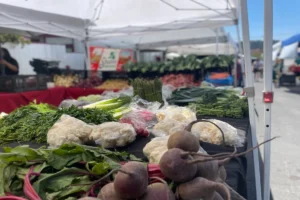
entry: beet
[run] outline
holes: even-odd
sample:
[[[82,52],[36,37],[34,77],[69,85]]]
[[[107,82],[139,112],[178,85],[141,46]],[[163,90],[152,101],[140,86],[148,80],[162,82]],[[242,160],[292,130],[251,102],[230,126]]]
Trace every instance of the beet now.
[[[197,170],[196,177],[201,177],[205,178],[209,180],[216,181],[219,176],[220,167],[222,166],[223,162],[223,160],[212,160],[210,161],[194,163],[196,166],[197,164]],[[200,160],[204,160],[210,158],[208,157],[204,157],[200,155],[193,155],[194,159]]]
[[[177,148],[178,148],[185,151],[194,152],[198,152],[200,148],[200,146],[198,138],[191,133],[187,131],[178,131],[174,133],[169,137],[167,145],[168,145],[168,149]]]
[[[215,192],[214,195],[213,200],[224,200],[221,195],[217,192]]]
[[[176,193],[177,199],[186,200],[198,200],[202,198],[204,200],[211,200],[215,197],[215,192],[217,192],[221,195],[224,200],[230,200],[230,194],[227,188],[223,184],[212,181],[206,179],[201,177],[198,177],[188,182],[180,184],[177,188]]]
[[[161,183],[152,183],[154,184],[150,184],[147,188],[146,194],[143,196],[142,197],[140,200],[175,200],[175,196],[173,192],[170,189],[167,184]]]
[[[120,170],[115,177],[114,182],[114,188],[117,195],[123,199],[135,199],[141,197],[145,192],[147,188],[148,184],[148,174],[147,167],[143,163],[137,162],[129,162],[122,166]]]
[[[227,177],[227,173],[225,167],[224,166],[220,166],[219,171],[219,178],[223,181],[225,181]]]
[[[189,161],[192,161],[193,157],[187,154],[183,151],[182,150],[177,148],[173,148],[164,153],[160,160],[160,163],[159,163],[161,171],[166,177],[176,182],[180,183],[185,182],[190,180],[196,175],[197,169],[197,165],[193,164],[190,164]]]
[[[114,186],[114,183],[110,183],[108,184],[107,184],[103,187],[101,189],[99,195],[98,193],[98,198],[102,200],[121,200],[121,198],[116,194]]]

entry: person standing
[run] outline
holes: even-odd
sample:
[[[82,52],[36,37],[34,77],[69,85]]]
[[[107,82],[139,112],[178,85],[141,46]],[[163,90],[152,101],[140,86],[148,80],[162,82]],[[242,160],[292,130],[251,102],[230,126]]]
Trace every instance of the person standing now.
[[[255,61],[254,60],[253,66],[254,78],[257,83],[260,79],[262,75],[262,69],[263,71],[262,67],[262,63],[259,58]]]
[[[1,48],[1,56],[0,63],[2,66],[0,67],[5,68],[1,70],[2,75],[18,75],[19,73],[19,66],[17,61],[13,58],[11,56],[9,52],[6,48]]]

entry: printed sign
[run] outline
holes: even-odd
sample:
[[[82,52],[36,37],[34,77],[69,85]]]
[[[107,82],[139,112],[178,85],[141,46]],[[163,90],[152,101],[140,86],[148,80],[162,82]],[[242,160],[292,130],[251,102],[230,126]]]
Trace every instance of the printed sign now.
[[[90,54],[91,64],[90,69],[96,71],[100,70],[101,71],[122,71],[122,69],[123,65],[127,63],[129,61],[133,61],[133,59],[134,51],[129,49],[114,49],[99,47],[90,47]]]

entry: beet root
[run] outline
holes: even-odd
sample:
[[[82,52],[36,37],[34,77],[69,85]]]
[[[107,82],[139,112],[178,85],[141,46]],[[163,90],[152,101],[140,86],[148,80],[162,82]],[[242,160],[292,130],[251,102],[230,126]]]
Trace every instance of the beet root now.
[[[168,149],[177,148],[178,148],[185,151],[192,152],[198,152],[200,148],[200,144],[198,138],[191,133],[187,131],[177,131],[170,136],[167,143]]]
[[[139,162],[129,162],[122,166],[120,170],[115,177],[114,182],[114,188],[117,195],[118,196],[122,199],[135,199],[141,197],[146,191],[148,184],[148,174],[147,167],[143,164]]]
[[[202,198],[204,200],[213,200],[214,196],[215,196],[215,192],[217,192],[221,195],[224,200],[230,200],[230,194],[228,190],[223,184],[214,182],[201,177],[198,177],[188,182],[181,184],[177,187],[176,193],[177,199],[186,200],[198,200]]]
[[[170,189],[167,184],[161,183],[152,183],[154,184],[150,184],[147,188],[146,194],[143,196],[142,196],[140,200],[175,200],[175,196],[173,192]]]
[[[196,174],[197,169],[197,165],[188,162],[192,160],[192,156],[188,155],[187,154],[183,155],[185,152],[180,149],[176,148],[173,148],[164,153],[159,163],[161,171],[166,177],[174,181],[175,182],[181,183],[182,182],[186,182],[192,179],[193,179]]]
[[[121,198],[116,194],[114,186],[114,183],[111,183],[107,184],[101,189],[99,195],[98,193],[98,198],[102,200],[121,200]]]

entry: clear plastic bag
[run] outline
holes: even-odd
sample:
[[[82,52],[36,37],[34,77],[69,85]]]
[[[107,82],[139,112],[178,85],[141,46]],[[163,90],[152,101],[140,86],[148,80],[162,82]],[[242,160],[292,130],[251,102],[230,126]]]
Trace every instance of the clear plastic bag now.
[[[147,137],[149,134],[149,129],[154,126],[157,122],[155,114],[155,111],[159,108],[160,104],[161,103],[154,102],[154,103],[146,101],[138,97],[134,97],[131,104],[130,103],[131,112],[124,115],[120,120],[121,123],[126,123],[131,124],[134,128],[137,134],[143,136]]]
[[[242,147],[245,141],[246,135],[245,137],[245,132],[238,132],[236,128],[225,122],[219,120],[213,119],[208,120],[216,124],[215,126],[214,124],[207,122],[201,122],[195,123],[192,127],[191,132],[194,134],[202,141],[218,145],[223,144],[223,137],[221,132],[216,126],[216,125],[220,127],[224,134],[224,139],[225,145],[235,146],[238,147]]]
[[[172,119],[168,119],[160,121],[158,123],[154,125],[154,126],[151,130],[151,132],[154,136],[159,137],[168,136],[178,131],[184,130],[187,125],[187,123],[182,123]]]
[[[166,108],[158,110],[156,113],[156,114],[158,121],[167,120],[175,120],[182,123],[188,124],[197,119],[196,116],[195,112],[191,109],[186,107],[172,106],[167,106]]]

